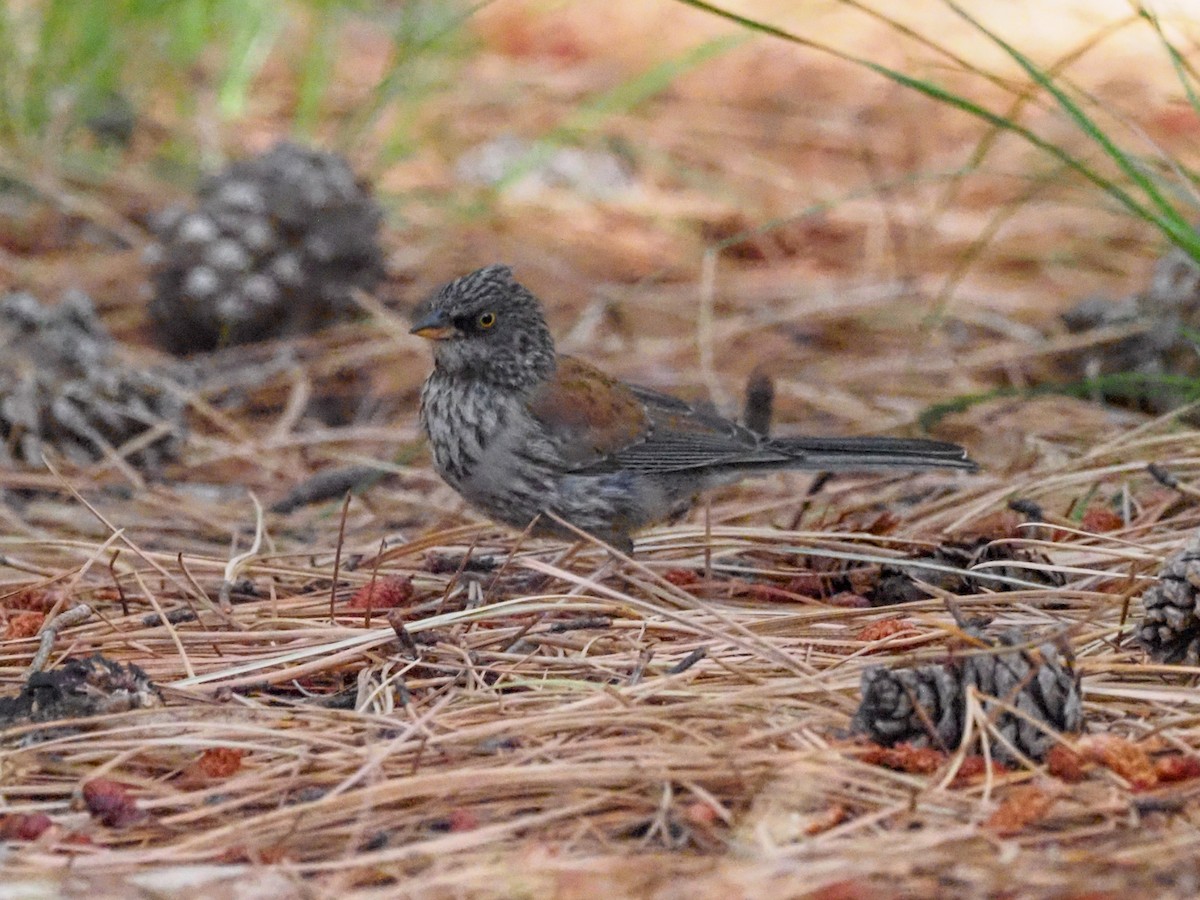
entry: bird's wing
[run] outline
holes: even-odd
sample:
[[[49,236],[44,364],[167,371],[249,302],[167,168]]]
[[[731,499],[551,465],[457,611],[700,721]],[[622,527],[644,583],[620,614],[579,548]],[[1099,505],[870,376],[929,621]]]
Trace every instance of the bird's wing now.
[[[529,400],[529,410],[570,467],[579,472],[597,473],[617,471],[663,474],[709,469],[796,468],[833,471],[878,468],[954,468],[971,470],[976,467],[959,445],[921,439],[878,437],[764,437],[705,408],[647,388],[625,384],[572,357],[561,356],[554,377],[540,387]]]
[[[756,434],[730,421],[671,396],[621,382],[572,357],[561,356],[555,375],[532,395],[528,408],[571,466],[582,471],[599,472],[619,469],[662,473],[725,465],[784,462],[790,455],[774,450]]]
[[[710,410],[640,386],[630,386],[630,391],[643,403],[651,422],[651,429],[644,440],[621,450],[615,456],[621,466],[639,471],[667,473],[714,467],[768,465],[783,463],[791,458],[790,454],[779,451],[760,435]]]
[[[569,465],[582,468],[598,463],[625,448],[645,439],[652,426],[644,405],[629,387],[573,357],[559,356],[554,376],[542,384],[529,398],[528,409]]]

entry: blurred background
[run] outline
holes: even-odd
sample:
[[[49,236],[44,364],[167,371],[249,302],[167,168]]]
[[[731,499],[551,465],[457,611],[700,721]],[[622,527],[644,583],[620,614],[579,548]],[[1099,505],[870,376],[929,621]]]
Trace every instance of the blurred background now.
[[[1197,441],[1200,315],[1196,189],[1200,3],[1111,0],[578,0],[307,0],[6,0],[0,8],[0,661],[3,809],[5,880],[51,874],[36,896],[166,893],[235,862],[263,896],[560,896],[712,896],[1195,896],[1200,878],[1187,785],[1200,768],[1191,668],[1167,669],[1200,653]],[[418,390],[432,367],[427,345],[408,334],[408,311],[441,281],[499,261],[544,300],[559,346],[626,378],[739,413],[753,372],[774,383],[776,433],[931,435],[967,445],[979,474],[774,475],[715,493],[690,518],[640,534],[634,559],[519,536],[472,513],[430,468],[417,423]],[[964,725],[972,744],[868,757],[846,741],[866,667],[918,661],[944,715],[928,715],[907,686],[854,721],[886,724],[888,740]],[[1080,671],[1089,733],[1047,769],[994,767],[1008,746],[983,695],[994,689],[1038,741],[1078,725]],[[96,717],[40,699],[68,656]],[[1013,693],[975,666],[1021,652]],[[1005,647],[989,648],[962,612],[994,618]],[[175,881],[132,881],[177,862],[190,869]],[[92,684],[97,673],[128,699],[119,708]]]
[[[1197,114],[1194,91],[1195,3],[1137,6],[1115,0],[985,3],[741,2],[718,7],[670,0],[608,2],[254,2],[250,0],[10,0],[0,13],[0,292],[27,291],[48,305],[79,289],[137,365],[157,364],[170,354],[218,353],[200,372],[260,365],[237,394],[254,416],[280,416],[294,392],[267,363],[275,350],[241,349],[310,332],[298,356],[313,395],[292,424],[404,423],[407,438],[428,356],[402,329],[405,312],[437,283],[489,262],[506,262],[545,302],[562,347],[647,384],[710,400],[732,414],[753,368],[775,379],[779,428],[831,433],[929,430],[968,443],[991,467],[1027,466],[1033,458],[1127,420],[1091,401],[1117,399],[1134,415],[1190,399],[1193,346],[1174,347],[1192,307],[1173,293],[1166,351],[1129,344],[1155,276],[1190,279]],[[338,234],[361,249],[367,278],[339,269],[330,278],[357,286],[334,314],[309,316],[285,334],[240,332],[223,318],[197,343],[163,325],[226,303],[188,254],[184,213],[204,208],[232,163],[265,154],[283,140],[345,159],[362,189]],[[1180,378],[1167,399],[1130,394],[1121,378],[1145,369]],[[253,244],[236,221],[217,230],[245,249]],[[1158,261],[1172,242],[1185,248],[1165,276]],[[320,203],[297,217],[322,218]]]

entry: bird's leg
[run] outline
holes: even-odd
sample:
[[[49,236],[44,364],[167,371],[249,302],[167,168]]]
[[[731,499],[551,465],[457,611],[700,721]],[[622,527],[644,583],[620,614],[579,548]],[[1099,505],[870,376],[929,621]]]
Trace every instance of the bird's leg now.
[[[623,517],[617,517],[609,523],[612,528],[586,530],[572,523],[552,509],[544,509],[541,514],[556,525],[555,531],[565,537],[586,541],[602,543],[627,556],[632,554],[634,545]]]
[[[634,542],[630,535],[626,533],[614,533],[616,532],[602,535],[597,535],[603,542],[627,557],[631,557],[634,552]]]
[[[798,529],[803,519],[810,508],[814,498],[834,476],[834,473],[827,471],[817,472],[805,493],[802,504],[793,519],[791,525],[792,530]]]
[[[585,532],[590,539],[589,543],[598,544],[625,556],[632,556],[634,549],[634,541],[627,531],[610,530]]]

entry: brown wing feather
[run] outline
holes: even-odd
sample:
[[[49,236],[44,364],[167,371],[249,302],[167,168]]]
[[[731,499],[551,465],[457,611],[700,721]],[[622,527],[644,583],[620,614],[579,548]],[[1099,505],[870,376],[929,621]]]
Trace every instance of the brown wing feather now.
[[[668,473],[727,466],[746,466],[780,464],[790,460],[790,456],[779,451],[760,435],[701,406],[694,406],[674,397],[634,385],[631,389],[644,404],[651,421],[652,429],[646,440],[621,451],[615,461],[625,468],[646,472]]]
[[[651,429],[651,422],[644,405],[629,387],[580,360],[567,356],[559,356],[555,375],[530,397],[529,410],[559,447],[566,460],[575,466],[584,467],[597,463],[646,438]]]
[[[789,438],[769,439],[705,409],[644,387],[627,385],[573,357],[559,357],[555,376],[533,393],[528,406],[568,464],[576,470],[596,473],[620,470],[650,474],[684,473],[705,470],[766,468],[853,469],[877,467],[929,467],[974,468],[961,447],[917,439],[875,438]]]
[[[620,469],[648,472],[669,472],[689,470],[715,465],[778,462],[788,457],[763,446],[761,437],[726,419],[665,394],[622,383],[574,357],[561,356],[554,377],[536,391],[528,406],[572,468],[596,472]]]

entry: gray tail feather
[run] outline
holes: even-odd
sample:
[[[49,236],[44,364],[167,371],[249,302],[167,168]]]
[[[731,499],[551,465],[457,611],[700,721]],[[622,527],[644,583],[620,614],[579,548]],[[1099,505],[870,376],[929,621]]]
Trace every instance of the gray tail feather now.
[[[955,444],[930,440],[880,437],[781,437],[770,441],[770,446],[798,459],[805,469],[841,470],[880,467],[895,468],[950,468],[974,470],[979,467],[967,457],[966,449]]]

